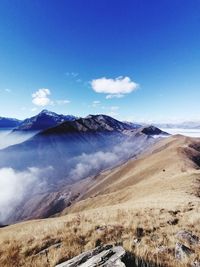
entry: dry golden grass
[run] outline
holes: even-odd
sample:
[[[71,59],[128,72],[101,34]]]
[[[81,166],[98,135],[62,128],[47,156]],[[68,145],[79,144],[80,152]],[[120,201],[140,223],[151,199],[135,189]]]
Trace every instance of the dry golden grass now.
[[[115,244],[122,244],[126,250],[133,252],[136,255],[150,261],[162,263],[162,266],[187,266],[187,262],[182,264],[174,259],[174,248],[177,240],[175,236],[178,231],[182,229],[191,230],[195,234],[200,236],[200,230],[199,226],[200,222],[200,206],[189,206],[187,211],[184,207],[177,207],[177,210],[155,209],[148,209],[135,211],[131,209],[125,211],[124,207],[118,208],[99,210],[91,210],[87,212],[82,212],[78,214],[69,215],[57,218],[39,221],[33,221],[1,229],[0,234],[0,266],[55,266],[55,264],[71,258],[76,255],[86,250],[93,248],[98,245],[110,243]],[[168,221],[176,217],[179,222],[175,225],[170,225]],[[162,246],[167,247],[167,253],[159,253],[158,248]],[[194,258],[188,258],[189,263]],[[137,243],[135,239],[142,239]],[[198,257],[198,250],[194,257]],[[44,251],[48,248],[48,251]]]
[[[177,239],[175,235],[180,230],[191,230],[193,234],[200,236],[200,201],[198,195],[200,173],[193,161],[187,156],[193,156],[196,152],[188,147],[194,140],[183,137],[173,137],[165,140],[158,144],[145,155],[135,161],[131,161],[109,172],[103,174],[95,178],[95,183],[92,183],[83,199],[65,211],[66,215],[55,218],[25,222],[0,229],[0,266],[8,267],[13,266],[54,266],[58,263],[71,258],[80,253],[101,244],[111,243],[123,245],[125,249],[144,259],[166,266],[187,266],[196,259],[200,258],[200,248],[193,248],[196,252],[182,263],[175,259],[174,250]],[[185,148],[190,151],[185,152]],[[158,249],[162,247],[164,251]],[[174,225],[169,224],[173,221]]]

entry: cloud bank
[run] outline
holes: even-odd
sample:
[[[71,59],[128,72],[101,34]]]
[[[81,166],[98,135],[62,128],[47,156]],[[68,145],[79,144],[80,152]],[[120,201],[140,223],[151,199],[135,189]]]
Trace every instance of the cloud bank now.
[[[115,97],[119,98],[125,96],[123,95],[128,94],[134,91],[138,88],[139,85],[128,77],[123,77],[121,76],[114,79],[104,77],[92,80],[90,83],[92,88],[95,92],[100,93],[108,94],[106,97],[107,99]]]
[[[0,168],[0,184],[1,188],[0,201],[0,223],[4,223],[9,216],[11,216],[15,209],[24,199],[27,195],[34,194],[34,192],[39,192],[45,188],[45,177],[52,171],[52,167],[48,167],[43,169],[40,169],[35,167],[31,167],[24,171],[17,171],[12,168]]]
[[[12,132],[12,130],[1,130],[0,133],[0,149],[3,149],[9,146],[21,143],[27,140],[33,136],[35,134],[33,133],[24,133],[26,134],[20,133],[20,134]]]
[[[94,153],[88,154],[84,153],[76,158],[76,164],[74,165],[69,173],[69,177],[73,180],[79,180],[87,177],[91,175],[95,175],[101,171],[108,168],[112,168],[117,165],[120,164],[137,155],[142,151],[144,151],[153,141],[153,139],[147,143],[145,139],[138,137],[138,138],[127,141],[122,142],[109,151],[99,151]]]
[[[26,171],[22,172],[17,172],[11,168],[3,168],[1,169],[0,170],[0,183],[1,187],[0,202],[0,221],[2,222],[11,214],[14,209],[20,202],[23,198],[25,194],[36,181],[37,180],[38,170],[34,168],[32,168]]]

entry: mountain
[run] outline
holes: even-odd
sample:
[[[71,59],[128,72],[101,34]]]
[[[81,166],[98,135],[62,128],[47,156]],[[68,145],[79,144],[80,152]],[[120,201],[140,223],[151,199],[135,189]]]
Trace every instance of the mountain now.
[[[148,148],[147,150],[136,158],[132,159],[117,167],[107,171],[103,172],[92,180],[88,181],[88,186],[85,193],[77,204],[71,206],[69,211],[78,212],[81,210],[86,209],[102,207],[105,202],[105,198],[107,198],[106,205],[114,205],[120,202],[120,200],[125,198],[136,208],[138,204],[145,206],[151,206],[156,199],[156,206],[164,208],[169,204],[174,207],[179,204],[183,203],[190,194],[196,195],[198,191],[198,178],[200,167],[200,139],[195,139],[179,135],[175,135],[167,138],[161,139]],[[168,195],[168,203],[166,203],[166,195],[171,194],[171,201]]]
[[[138,129],[134,129],[128,124],[119,121],[104,115],[90,115],[89,117],[76,119],[72,121],[66,121],[54,127],[45,130],[37,134],[25,142],[9,147],[0,151],[0,167],[10,166],[20,170],[29,167],[54,166],[55,169],[59,170],[59,173],[62,173],[62,169],[66,171],[69,169],[65,166],[69,166],[73,163],[72,158],[79,156],[84,153],[89,154],[100,151],[109,152],[112,147],[119,146],[125,142],[129,142],[135,145],[139,149],[143,147],[140,144],[140,140],[145,143],[150,143],[155,139],[151,136],[165,134],[155,127],[149,131],[149,127],[143,127]],[[65,161],[70,158],[70,162]],[[135,154],[133,150],[131,154]]]
[[[19,126],[20,125],[21,121],[16,119],[10,118],[0,117],[0,128],[14,128]]]
[[[77,198],[77,192],[71,194],[68,187],[88,177],[95,176],[103,170],[109,169],[126,161],[131,158],[136,157],[147,149],[153,144],[159,140],[159,138],[154,138],[155,135],[159,137],[165,134],[155,127],[150,129],[145,127],[134,129],[128,124],[104,115],[90,115],[85,118],[81,118],[71,121],[66,121],[52,128],[47,129],[37,134],[25,142],[0,150],[0,168],[11,168],[18,173],[29,175],[33,173],[37,184],[30,194],[28,191],[20,205],[20,209],[16,207],[16,211],[12,215],[9,222],[21,220],[26,218],[47,217],[62,210],[72,202],[72,200]],[[67,190],[62,194],[63,187]],[[64,193],[65,198],[61,197]]]
[[[168,136],[169,134],[166,132],[165,132],[158,128],[154,126],[150,125],[151,126],[147,126],[143,127],[142,132],[143,133],[149,135],[154,136],[158,135],[156,136],[162,136],[160,135],[164,136]]]
[[[72,121],[76,119],[77,118],[71,115],[67,115],[57,114],[53,112],[46,110],[42,110],[39,114],[33,117],[25,119],[14,131],[40,131],[49,128],[53,127],[65,121]]]
[[[198,121],[185,121],[187,122],[177,123],[165,123],[155,124],[155,126],[161,128],[165,129],[169,128],[173,129],[177,128],[177,129],[181,128],[182,129],[200,129],[200,122]]]
[[[178,135],[161,139],[135,158],[131,159],[116,167],[102,172],[98,175],[81,180],[75,184],[64,187],[58,192],[51,193],[47,196],[41,195],[37,200],[38,215],[34,209],[36,218],[42,217],[46,210],[46,215],[53,215],[53,218],[28,221],[0,229],[0,240],[1,250],[0,265],[5,266],[12,266],[12,262],[20,266],[26,262],[27,266],[41,266],[46,264],[48,254],[49,266],[53,266],[72,258],[89,249],[106,244],[119,244],[134,255],[137,266],[147,266],[146,262],[152,263],[148,266],[195,266],[199,255],[199,206],[200,202],[199,195],[200,184],[199,180],[200,168],[200,140]],[[177,259],[177,243],[189,251],[187,257]],[[28,213],[32,201],[29,199],[22,207],[22,211]],[[14,243],[9,240],[12,235],[16,238]],[[71,195],[72,197],[65,209],[63,209]],[[138,259],[142,260],[142,265],[137,265]],[[13,261],[10,255],[18,255]]]

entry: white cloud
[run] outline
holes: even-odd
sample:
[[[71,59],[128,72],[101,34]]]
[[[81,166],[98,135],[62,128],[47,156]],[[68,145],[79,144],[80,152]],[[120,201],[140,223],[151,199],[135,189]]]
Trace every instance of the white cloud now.
[[[133,81],[128,77],[123,77],[122,76],[115,78],[115,79],[103,77],[98,79],[95,79],[90,82],[91,85],[93,90],[98,93],[101,93],[108,94],[106,97],[107,99],[115,97],[117,97],[119,98],[124,96],[124,94],[128,94],[134,91],[138,88],[139,85]]]
[[[12,214],[17,206],[24,200],[26,196],[30,196],[32,194],[43,192],[46,187],[46,178],[52,173],[53,169],[51,166],[40,169],[36,167],[31,167],[26,170],[22,171],[18,171],[12,168],[0,168],[0,185],[1,189],[0,200],[0,222],[5,223],[7,218]]]
[[[52,103],[49,97],[51,93],[49,89],[43,88],[42,89],[38,89],[38,91],[36,91],[36,92],[32,94],[32,103],[38,106],[44,106],[48,105]]]
[[[110,94],[106,96],[106,99],[119,98],[121,98],[125,96],[122,94],[114,94],[112,95]]]
[[[99,107],[99,106],[101,102],[97,100],[92,102],[92,107]]]
[[[69,173],[69,177],[75,180],[84,178],[94,174],[95,173],[97,174],[98,172],[107,168],[113,167],[118,164],[123,162],[137,154],[141,152],[140,151],[144,150],[147,146],[146,140],[142,138],[139,137],[134,140],[130,138],[130,141],[120,142],[116,143],[118,144],[107,152],[99,151],[95,153],[90,154],[86,154],[84,153],[76,158],[76,165],[74,166],[73,167]],[[149,143],[147,144],[150,144],[150,140]]]
[[[37,111],[37,108],[35,107],[33,108],[31,108],[31,112],[33,112]]]
[[[59,105],[63,105],[68,104],[72,101],[65,99],[63,100],[56,100],[56,103]]]
[[[20,172],[18,172],[11,168],[3,168],[1,169],[0,170],[0,183],[1,187],[0,202],[0,221],[2,222],[12,213],[14,209],[20,202],[32,187],[33,185],[35,186],[38,180],[39,174],[40,174],[40,170],[36,168],[30,168],[26,171]]]
[[[111,111],[115,111],[119,109],[119,107],[117,106],[111,106],[110,109]]]

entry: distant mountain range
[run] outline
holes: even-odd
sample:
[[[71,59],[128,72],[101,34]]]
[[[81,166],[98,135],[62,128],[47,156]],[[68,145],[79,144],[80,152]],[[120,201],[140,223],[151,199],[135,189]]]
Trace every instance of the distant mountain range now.
[[[25,131],[23,132],[30,131],[39,131],[47,129],[55,126],[65,121],[72,121],[78,118],[72,115],[67,115],[57,114],[57,113],[46,110],[42,110],[40,113],[35,116],[28,118],[24,120],[20,120],[13,118],[0,117],[0,128],[13,128],[15,132],[20,131]]]
[[[19,126],[21,122],[20,120],[11,118],[0,117],[0,128],[14,128]]]
[[[59,114],[44,109],[38,114],[32,117],[28,118],[24,120],[20,120],[13,118],[0,117],[0,128],[13,128],[15,132],[21,131],[25,132],[30,131],[41,131],[50,128],[54,127],[66,121],[73,121],[79,118],[75,117],[77,116]],[[173,129],[177,128],[188,129],[200,129],[200,120],[199,122],[191,121],[185,121],[187,122],[177,123],[151,123],[156,127],[165,129],[169,128]],[[138,129],[142,127],[143,126],[149,126],[149,124],[143,123],[136,123],[124,121],[123,123],[133,129]],[[89,115],[87,118],[94,115]]]
[[[157,123],[153,124],[157,127],[165,129],[169,128],[172,129],[178,128],[177,129],[181,128],[179,129],[200,129],[200,122],[188,121],[189,122],[175,123],[163,123],[155,124]]]
[[[0,168],[11,168],[18,173],[21,172],[32,171],[35,175],[42,172],[36,185],[31,192],[27,192],[25,198],[16,213],[14,211],[9,222],[17,221],[26,218],[33,218],[34,212],[30,214],[30,210],[35,211],[41,196],[49,197],[49,194],[60,192],[63,187],[71,185],[87,177],[94,176],[103,170],[109,169],[124,162],[130,158],[135,157],[147,149],[160,138],[153,138],[165,136],[168,134],[153,126],[144,127],[119,121],[111,117],[104,115],[90,115],[85,118],[78,118],[60,115],[47,111],[43,111],[36,116],[25,121],[14,130],[23,135],[24,131],[40,130],[40,132],[35,134],[34,136],[23,142],[0,150]],[[74,196],[71,196],[62,208],[66,207]],[[24,211],[22,207],[27,202],[30,204]],[[47,217],[46,210],[38,216]],[[51,124],[58,124],[49,128]],[[55,210],[49,213],[54,214]],[[47,128],[44,130],[40,129]]]

